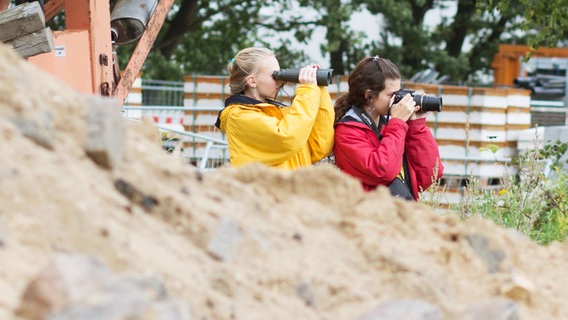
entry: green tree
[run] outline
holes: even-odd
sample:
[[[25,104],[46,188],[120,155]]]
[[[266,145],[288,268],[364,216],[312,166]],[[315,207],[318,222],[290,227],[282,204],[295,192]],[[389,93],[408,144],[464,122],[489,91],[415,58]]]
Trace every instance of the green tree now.
[[[364,55],[361,45],[364,34],[354,32],[349,26],[349,22],[352,15],[356,12],[360,10],[360,6],[354,1],[328,0],[321,1],[307,0],[300,0],[301,7],[311,8],[320,14],[314,22],[314,26],[323,27],[326,31],[325,42],[320,45],[321,52],[329,53],[330,65],[336,75],[340,75],[347,74],[356,61]]]
[[[365,54],[361,43],[365,36],[362,32],[354,32],[349,25],[349,21],[354,13],[362,9],[353,1],[330,0],[298,0],[297,2],[285,1],[274,1],[279,6],[273,10],[281,14],[269,17],[261,26],[273,33],[276,38],[280,35],[291,34],[294,39],[301,44],[314,44],[313,35],[317,29],[325,31],[324,42],[319,43],[319,49],[323,56],[329,56],[329,64],[336,75],[346,74],[352,65]],[[306,63],[308,59],[301,49],[295,49],[295,54],[302,58],[291,61],[285,61],[285,63]],[[325,64],[321,60],[316,63]]]
[[[496,9],[501,12],[509,12],[513,6],[522,9],[522,14],[523,20],[520,27],[528,34],[528,44],[533,47],[546,46],[553,47],[565,45],[568,38],[568,7],[565,0],[550,0],[544,1],[520,0],[512,2],[508,0],[486,0],[480,3],[483,6],[487,6],[488,10]]]
[[[299,0],[295,1],[277,0],[219,0],[176,0],[166,21],[143,68],[144,78],[178,80],[185,75],[194,73],[207,74],[225,73],[225,66],[237,51],[247,46],[268,46],[276,52],[283,67],[296,66],[310,61],[306,53],[292,43],[316,45],[337,74],[348,74],[357,62],[365,56],[378,54],[389,58],[399,65],[405,78],[431,67],[457,84],[475,80],[478,72],[487,73],[491,71],[491,63],[500,43],[534,44],[535,39],[549,39],[557,44],[568,38],[566,7],[557,0],[529,5],[529,0],[343,0]],[[353,14],[366,11],[381,18],[385,25],[378,31],[379,39],[372,42],[369,38],[369,33],[356,32],[349,26]],[[433,29],[425,24],[426,14],[432,10],[444,8],[450,4],[458,6],[454,17],[445,17]],[[118,46],[120,65],[124,67],[135,45]],[[325,37],[321,43],[314,44],[314,30],[325,31]],[[521,29],[526,33],[519,35],[513,31]],[[110,0],[112,6],[116,0]]]
[[[255,29],[262,22],[260,14],[261,9],[272,4],[272,0],[221,0],[217,1],[205,0],[198,1],[192,0],[176,0],[168,18],[165,22],[143,69],[144,77],[162,79],[179,80],[182,76],[196,72],[203,74],[218,74],[223,72],[226,65],[238,49],[258,43]],[[134,46],[126,46],[120,49],[121,66],[125,64]]]
[[[437,1],[429,0],[359,0],[365,3],[371,13],[384,16],[385,26],[381,39],[375,44],[377,50],[392,58],[399,66],[403,75],[409,77],[418,72],[427,68],[435,69],[442,75],[448,76],[452,81],[460,84],[474,78],[475,73],[479,71],[488,72],[491,67],[491,61],[498,48],[498,43],[520,41],[510,32],[516,28],[515,20],[519,13],[518,7],[513,6],[507,11],[499,15],[486,6],[479,5],[477,0]],[[455,3],[457,9],[453,19],[443,18],[435,28],[428,28],[425,24],[425,17],[428,12],[435,9],[446,9],[450,3]],[[472,48],[467,51],[463,50],[467,42]]]
[[[308,60],[305,54],[296,50],[289,39],[282,39],[277,42],[266,40],[265,35],[270,35],[270,31],[260,34],[259,28],[267,28],[273,31],[272,36],[277,37],[284,27],[270,23],[273,17],[260,14],[262,10],[287,1],[275,0],[222,0],[218,1],[204,0],[176,0],[150,52],[142,69],[144,78],[149,78],[167,80],[181,80],[183,76],[194,73],[205,74],[220,74],[225,72],[226,65],[238,50],[248,46],[267,46],[275,51],[283,65],[295,65]],[[116,46],[120,67],[124,68],[127,64],[137,43]],[[47,23],[54,30],[62,30],[65,26],[65,14],[62,12]],[[110,0],[111,12],[118,0]],[[294,24],[288,24],[288,30],[295,28]]]
[[[409,77],[414,73],[429,67],[429,63],[435,53],[435,51],[431,44],[432,33],[424,27],[424,18],[426,13],[433,8],[434,8],[434,0],[363,0],[363,2],[371,13],[384,16],[385,25],[384,30],[378,43],[376,44],[377,50],[383,52],[385,56],[397,63],[403,76]]]

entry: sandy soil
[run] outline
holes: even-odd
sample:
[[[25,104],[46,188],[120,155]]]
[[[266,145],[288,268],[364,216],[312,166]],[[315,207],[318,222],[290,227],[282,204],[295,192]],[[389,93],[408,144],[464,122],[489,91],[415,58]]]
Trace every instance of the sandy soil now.
[[[84,253],[103,259],[117,274],[153,274],[161,278],[170,293],[188,303],[195,319],[354,319],[374,308],[378,303],[395,299],[420,299],[437,306],[447,319],[459,319],[462,312],[477,303],[495,298],[508,298],[519,304],[521,319],[568,319],[568,246],[563,242],[541,247],[512,231],[502,229],[489,222],[476,219],[464,223],[451,216],[438,214],[419,204],[392,199],[386,190],[364,193],[357,182],[327,164],[287,173],[257,165],[201,172],[161,149],[158,132],[152,124],[127,122],[121,163],[111,171],[98,165],[85,153],[87,105],[80,95],[21,59],[5,46],[0,45],[0,319],[13,319],[27,284],[59,253]],[[212,241],[224,225],[239,231],[222,258],[211,253]],[[14,119],[32,119],[53,139],[46,143],[29,138]],[[128,198],[115,187],[118,180],[136,187],[136,193],[154,201],[145,206],[139,197]],[[307,288],[309,295],[299,294],[298,288]]]

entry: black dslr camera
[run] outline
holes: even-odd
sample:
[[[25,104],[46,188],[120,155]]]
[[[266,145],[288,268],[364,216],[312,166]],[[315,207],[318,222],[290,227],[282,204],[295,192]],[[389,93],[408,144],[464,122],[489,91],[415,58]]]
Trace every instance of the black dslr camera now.
[[[395,93],[395,97],[394,104],[398,103],[406,94],[411,94],[413,98],[417,105],[421,107],[421,111],[424,112],[430,111],[441,112],[442,110],[442,98],[440,97],[424,95],[416,94],[414,90],[408,89],[401,89]]]
[[[294,69],[285,69],[274,71],[272,76],[276,80],[288,81],[291,82],[298,83],[299,71],[301,70],[293,68]],[[327,86],[333,83],[333,69],[318,69],[316,74],[317,84],[319,86]]]

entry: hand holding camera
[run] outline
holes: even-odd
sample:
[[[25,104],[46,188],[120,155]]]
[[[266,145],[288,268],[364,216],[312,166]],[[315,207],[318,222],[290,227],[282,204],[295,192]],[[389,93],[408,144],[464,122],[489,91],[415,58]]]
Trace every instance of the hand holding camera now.
[[[393,102],[390,108],[390,114],[392,118],[396,118],[400,119],[405,122],[417,111],[421,109],[415,102],[410,94],[407,94],[400,98],[393,96]]]
[[[409,94],[410,94],[414,101],[415,101],[416,105],[420,106],[420,111],[424,113],[429,111],[442,112],[442,98],[430,95],[422,95],[417,93],[413,90],[409,89],[401,89],[395,93],[394,98],[394,104],[396,104]]]

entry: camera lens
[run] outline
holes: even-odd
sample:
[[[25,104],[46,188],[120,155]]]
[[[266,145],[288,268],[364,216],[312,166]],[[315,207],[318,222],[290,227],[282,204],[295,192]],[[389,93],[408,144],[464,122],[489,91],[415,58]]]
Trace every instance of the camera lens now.
[[[421,111],[425,112],[429,111],[440,112],[442,111],[442,98],[440,97],[424,95],[415,94],[414,97],[415,102],[421,107]]]

